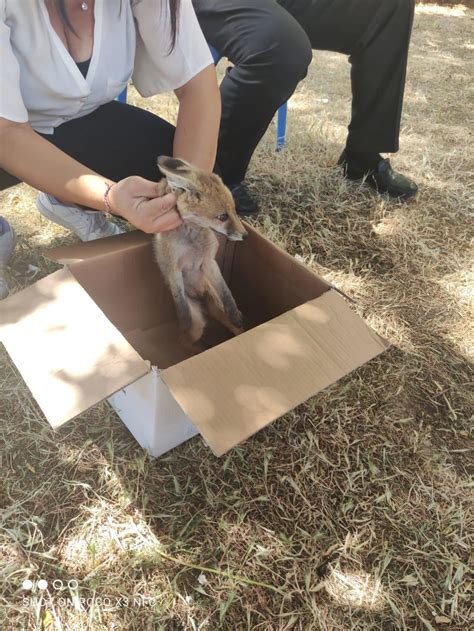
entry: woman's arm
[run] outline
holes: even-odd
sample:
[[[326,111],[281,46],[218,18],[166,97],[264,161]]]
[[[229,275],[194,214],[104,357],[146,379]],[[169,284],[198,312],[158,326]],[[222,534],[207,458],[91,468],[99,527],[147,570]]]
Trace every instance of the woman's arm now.
[[[213,170],[215,162],[221,111],[220,95],[214,66],[210,65],[196,75],[183,86],[174,91],[179,101],[179,109],[174,144],[174,156],[184,159],[209,172]]]
[[[107,185],[112,183],[108,178],[103,178],[70,157],[37,134],[28,123],[15,123],[0,118],[0,166],[37,189],[43,190],[59,198],[99,210],[105,210],[103,196]]]
[[[101,211],[105,211],[104,193],[112,181],[99,175],[73,159],[37,134],[28,123],[16,123],[0,117],[0,166],[23,181],[62,200],[78,204]],[[172,194],[157,199],[156,184],[134,175],[114,185],[109,194],[110,205],[114,213],[121,216],[137,227],[147,232],[157,232],[173,228],[180,224],[179,216],[173,208],[177,199]]]

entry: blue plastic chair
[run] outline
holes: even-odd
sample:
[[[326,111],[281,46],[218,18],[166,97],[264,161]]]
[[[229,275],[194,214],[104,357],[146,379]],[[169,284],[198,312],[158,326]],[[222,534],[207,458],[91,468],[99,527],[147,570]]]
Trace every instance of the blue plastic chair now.
[[[120,102],[125,103],[127,102],[127,87],[125,87],[123,91],[116,97],[116,100]]]
[[[276,146],[276,151],[280,151],[283,147],[285,143],[286,135],[287,111],[288,107],[286,102],[282,105],[281,105],[277,112]],[[213,46],[209,46],[215,65],[221,60],[222,56]]]

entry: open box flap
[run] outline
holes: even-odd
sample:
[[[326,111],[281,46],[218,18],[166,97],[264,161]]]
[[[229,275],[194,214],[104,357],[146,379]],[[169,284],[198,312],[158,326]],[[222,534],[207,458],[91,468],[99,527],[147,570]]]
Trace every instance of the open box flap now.
[[[24,290],[2,301],[0,309],[0,338],[52,427],[58,427],[103,399],[147,373],[150,369],[149,362],[143,360],[140,356],[107,318],[73,276],[69,270],[65,268],[50,275]]]
[[[219,456],[288,411],[385,350],[389,345],[366,325],[363,321],[336,292],[329,290],[319,297],[220,345],[161,372],[161,376],[180,405],[196,426],[215,454]]]

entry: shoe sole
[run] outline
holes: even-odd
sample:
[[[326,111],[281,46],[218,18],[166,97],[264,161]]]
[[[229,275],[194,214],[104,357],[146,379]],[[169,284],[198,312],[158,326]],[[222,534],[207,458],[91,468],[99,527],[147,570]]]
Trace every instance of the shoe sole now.
[[[361,179],[355,180],[347,178],[348,179],[355,184],[362,185],[368,190],[377,195],[378,197],[387,196],[390,201],[406,203],[413,201],[416,197],[418,193],[418,190],[414,193],[398,195],[393,194],[388,191],[380,191],[377,187],[373,185],[365,179]]]
[[[418,187],[415,191],[398,195],[391,193],[387,190],[383,191],[379,190],[376,183],[369,179],[370,177],[365,176],[361,177],[354,177],[347,174],[343,172],[342,174],[343,178],[357,185],[361,185],[366,187],[375,193],[380,196],[386,195],[392,200],[403,202],[408,202],[413,200],[417,195],[419,190]]]
[[[374,192],[381,196],[386,194],[390,200],[402,202],[407,202],[411,201],[416,197],[418,193],[418,189],[412,192],[403,193],[399,195],[394,194],[387,190],[383,191],[379,190],[376,183],[364,179],[363,184],[370,188]]]
[[[337,163],[337,166],[341,167],[343,178],[355,183],[365,185],[371,189],[379,195],[387,195],[392,200],[397,200],[401,202],[407,202],[413,200],[418,193],[418,187],[413,191],[412,191],[398,195],[391,193],[387,190],[383,191],[379,190],[378,186],[374,179],[372,179],[372,175],[370,172],[362,173],[350,166],[346,159],[343,159],[342,154]]]

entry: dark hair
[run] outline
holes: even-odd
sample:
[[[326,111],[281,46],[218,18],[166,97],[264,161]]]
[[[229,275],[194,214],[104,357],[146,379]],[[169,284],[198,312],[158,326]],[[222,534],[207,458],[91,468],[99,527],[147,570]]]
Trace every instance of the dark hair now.
[[[55,0],[55,3],[58,10],[60,14],[62,20],[66,27],[71,31],[77,36],[77,34],[74,29],[69,19],[65,5],[65,0]]]
[[[177,20],[180,8],[180,4],[181,0],[168,0],[168,4],[170,13],[171,21],[171,43],[169,53],[174,49],[176,41],[178,26]]]
[[[168,0],[168,9],[170,13],[171,29],[171,43],[169,53],[175,48],[178,26],[178,17],[181,0]],[[56,5],[62,20],[66,27],[77,36],[77,35],[70,21],[65,4],[65,0],[55,0]],[[122,0],[120,0],[120,12],[122,9]]]

